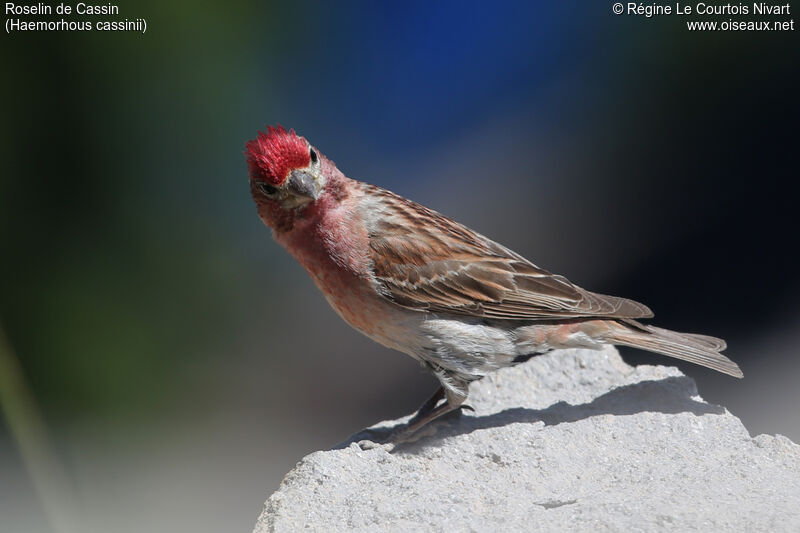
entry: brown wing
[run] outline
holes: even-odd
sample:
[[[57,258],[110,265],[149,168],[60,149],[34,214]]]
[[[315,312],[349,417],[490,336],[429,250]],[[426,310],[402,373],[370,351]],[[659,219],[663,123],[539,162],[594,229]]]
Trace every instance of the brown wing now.
[[[498,319],[511,319],[515,320],[580,317],[643,318],[652,316],[652,312],[645,306],[631,300],[589,292],[571,283],[564,277],[547,272],[510,250],[436,212],[379,188],[366,185],[365,192],[375,202],[368,216],[370,251],[374,274],[386,297],[398,305],[410,309]]]

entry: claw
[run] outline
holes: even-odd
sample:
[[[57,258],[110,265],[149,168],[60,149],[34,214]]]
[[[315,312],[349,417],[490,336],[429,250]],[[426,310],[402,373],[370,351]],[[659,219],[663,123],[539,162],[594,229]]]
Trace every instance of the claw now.
[[[389,452],[394,448],[394,444],[390,442],[380,443],[381,442],[376,442],[366,439],[366,440],[357,441],[357,445],[364,451],[376,449],[383,449]]]

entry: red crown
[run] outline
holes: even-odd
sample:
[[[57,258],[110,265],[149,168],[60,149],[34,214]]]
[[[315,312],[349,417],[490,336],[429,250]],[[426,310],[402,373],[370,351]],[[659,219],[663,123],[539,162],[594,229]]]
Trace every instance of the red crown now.
[[[307,167],[310,163],[310,157],[308,145],[304,138],[296,135],[295,131],[291,129],[287,132],[281,125],[276,127],[268,126],[266,134],[259,130],[257,138],[246,143],[246,156],[251,178],[259,178],[273,185],[281,185],[287,178],[290,171],[294,169]]]

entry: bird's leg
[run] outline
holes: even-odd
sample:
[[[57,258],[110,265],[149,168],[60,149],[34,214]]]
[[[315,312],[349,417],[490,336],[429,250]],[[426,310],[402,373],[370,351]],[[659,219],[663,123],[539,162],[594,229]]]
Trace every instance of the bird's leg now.
[[[368,449],[387,446],[390,451],[396,444],[417,440],[412,438],[419,430],[434,420],[446,414],[462,407],[467,397],[468,389],[468,382],[451,382],[450,386],[456,390],[440,386],[428,400],[421,405],[419,409],[407,423],[391,432],[387,437],[379,440],[362,440],[358,442],[362,449]],[[442,399],[446,400],[439,404]]]
[[[434,420],[450,412],[459,408],[460,403],[453,405],[448,401],[439,405],[423,416],[418,418],[416,416],[403,428],[396,434],[392,436],[392,441],[397,442],[401,442],[406,440],[423,427]]]
[[[445,398],[445,394],[444,387],[440,385],[437,389],[431,396],[431,397],[422,404],[408,423],[411,424],[423,418],[431,412],[435,408],[439,401]]]
[[[450,412],[460,408],[466,399],[468,390],[468,384],[464,382],[459,382],[454,384],[459,392],[452,391],[441,386],[429,400],[424,403],[419,410],[406,425],[391,435],[390,442],[398,443],[406,441],[418,431],[432,421]],[[437,404],[443,396],[446,401],[437,406]]]
[[[427,415],[435,408],[439,401],[445,398],[445,387],[439,386],[432,396],[422,404],[411,419],[409,420],[408,424],[413,424]],[[466,404],[462,403],[456,407],[458,408],[474,412],[474,408]]]

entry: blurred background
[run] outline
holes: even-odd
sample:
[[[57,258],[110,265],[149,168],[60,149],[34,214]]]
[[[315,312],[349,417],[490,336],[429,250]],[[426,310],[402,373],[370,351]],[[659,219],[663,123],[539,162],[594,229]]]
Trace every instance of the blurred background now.
[[[378,346],[349,328],[331,311],[304,271],[271,240],[250,199],[242,149],[265,123],[294,127],[353,178],[367,180],[437,209],[589,289],[641,300],[655,311],[658,326],[724,337],[746,377],[743,381],[644,352],[623,351],[628,362],[676,365],[697,380],[702,396],[739,416],[752,434],[780,433],[800,442],[800,353],[800,275],[797,264],[798,33],[688,32],[681,18],[614,16],[609,2],[416,2],[388,3],[122,1],[119,18],[147,18],[147,33],[19,32],[3,35],[0,143],[0,386],[0,531],[248,531],[284,474],[305,454],[332,446],[366,425],[412,412],[436,385],[410,358]]]

